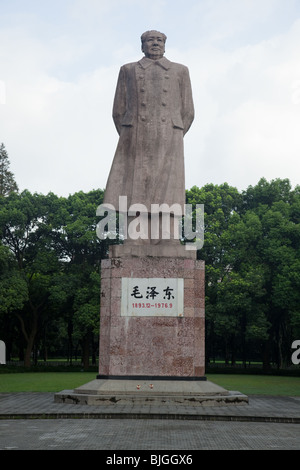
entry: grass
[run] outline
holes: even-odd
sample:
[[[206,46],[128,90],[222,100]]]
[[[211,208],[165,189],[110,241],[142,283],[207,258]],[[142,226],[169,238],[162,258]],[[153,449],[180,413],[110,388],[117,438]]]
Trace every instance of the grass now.
[[[257,395],[290,396],[300,396],[300,377],[277,376],[265,375],[248,375],[244,374],[240,375],[236,374],[207,374],[207,379],[223,387],[228,390],[238,391],[247,395]]]
[[[72,389],[84,384],[96,378],[97,374],[96,372],[28,372],[24,373],[10,373],[6,374],[2,373],[0,376],[0,393],[25,392],[58,392],[67,389]]]
[[[58,392],[65,389],[72,389],[84,384],[95,379],[98,372],[27,372],[25,373],[4,373],[0,374],[0,393],[25,392]],[[300,396],[300,377],[273,376],[269,375],[221,374],[207,374],[207,379],[229,390],[238,391],[247,395],[263,395]]]

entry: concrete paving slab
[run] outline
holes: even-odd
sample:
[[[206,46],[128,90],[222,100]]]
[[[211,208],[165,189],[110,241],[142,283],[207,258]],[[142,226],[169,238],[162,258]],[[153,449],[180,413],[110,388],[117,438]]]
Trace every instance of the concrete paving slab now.
[[[0,450],[10,450],[10,462],[12,457],[22,455],[11,451],[24,450],[100,450],[104,452],[97,453],[96,460],[98,466],[105,466],[108,458],[112,458],[114,454],[122,457],[130,455],[141,459],[138,468],[158,467],[158,451],[165,451],[160,455],[176,456],[181,455],[190,456],[189,461],[193,463],[187,466],[191,468],[199,468],[203,462],[204,454],[196,451],[233,450],[300,450],[300,426],[296,424],[214,421],[203,421],[147,419],[136,420],[128,419],[74,419],[0,420]],[[217,463],[224,466],[224,456],[214,452],[208,456],[210,464],[215,464],[215,458],[221,457]],[[78,464],[78,458],[83,457],[82,464],[86,464],[87,454],[77,453],[72,455],[68,454],[68,459],[74,457],[74,465]],[[47,453],[47,463],[52,456],[54,466],[59,463],[59,455]],[[244,456],[249,464],[252,455],[246,454],[237,454],[236,458]],[[257,455],[253,454],[253,464],[257,465],[259,461]],[[274,453],[273,457],[278,465],[279,453]],[[227,459],[233,464],[232,455],[226,454]],[[268,452],[268,465],[274,464],[270,460],[271,456]]]
[[[120,405],[110,404],[106,406],[95,406],[54,403],[54,393],[28,393],[0,393],[0,450],[94,450],[117,451],[134,450],[134,455],[143,455],[148,460],[150,454],[138,454],[139,450],[149,451],[153,455],[160,450],[167,450],[169,455],[187,450],[193,455],[192,450],[300,450],[300,397],[249,396],[249,406],[225,406],[215,407],[209,406],[155,405]],[[110,454],[106,453],[99,455],[105,459]]]

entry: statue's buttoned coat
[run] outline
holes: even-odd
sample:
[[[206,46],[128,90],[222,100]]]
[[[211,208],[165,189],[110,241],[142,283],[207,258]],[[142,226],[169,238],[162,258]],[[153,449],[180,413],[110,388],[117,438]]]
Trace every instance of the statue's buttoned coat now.
[[[188,130],[194,118],[194,109],[188,68],[183,65],[171,62],[164,57],[159,60],[154,60],[144,57],[138,62],[127,64],[121,67],[117,84],[113,108],[113,118],[120,137],[106,187],[104,202],[112,204],[118,211],[119,196],[127,196],[128,209],[134,203],[144,204],[151,213],[151,204],[159,204],[166,203],[170,205],[177,203],[183,208],[185,201],[185,190],[183,136]]]

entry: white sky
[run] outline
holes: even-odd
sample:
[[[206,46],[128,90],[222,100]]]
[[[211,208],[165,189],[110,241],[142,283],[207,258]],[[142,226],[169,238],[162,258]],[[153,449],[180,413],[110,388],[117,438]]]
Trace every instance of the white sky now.
[[[112,119],[112,104],[120,65],[141,59],[140,37],[143,32],[150,29],[160,30],[168,36],[165,55],[169,60],[185,64],[190,69],[196,115],[194,123],[185,138],[186,187],[227,183],[241,190],[256,184],[262,176],[269,181],[275,178],[289,178],[293,186],[300,183],[300,0],[292,0],[19,0],[0,0],[0,142],[4,143],[10,159],[12,171],[20,188],[45,194],[51,191],[58,195],[66,196],[81,190],[104,189],[113,158],[118,138]]]

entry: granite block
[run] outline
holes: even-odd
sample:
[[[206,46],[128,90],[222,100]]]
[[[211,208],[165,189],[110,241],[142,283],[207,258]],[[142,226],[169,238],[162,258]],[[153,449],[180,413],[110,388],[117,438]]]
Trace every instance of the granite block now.
[[[191,259],[159,257],[133,258],[111,258],[102,262],[101,308],[100,325],[100,346],[99,375],[133,376],[137,375],[146,376],[199,377],[205,374],[204,339],[205,316],[204,305],[204,261]],[[143,278],[184,278],[184,317],[162,316],[158,311],[155,315],[145,316],[121,316],[121,283],[122,277]]]

